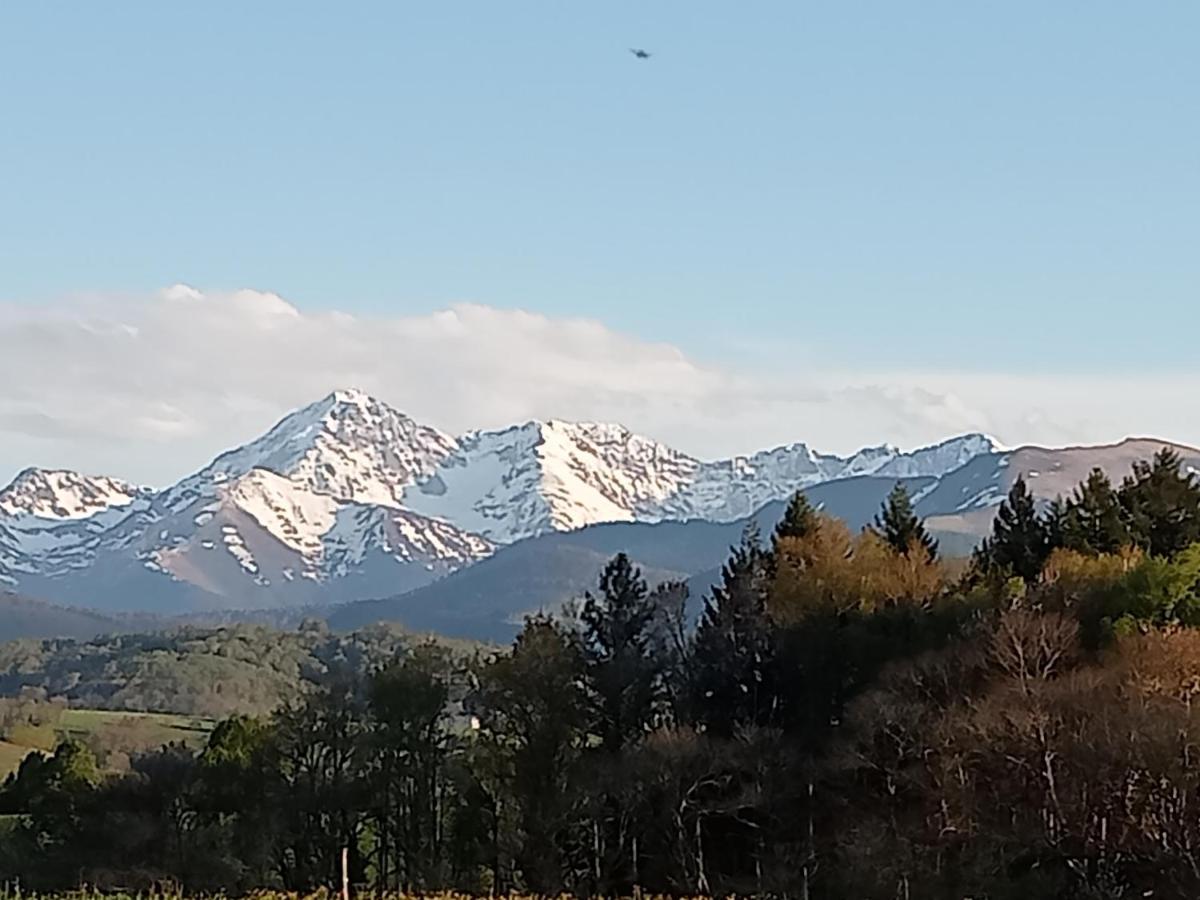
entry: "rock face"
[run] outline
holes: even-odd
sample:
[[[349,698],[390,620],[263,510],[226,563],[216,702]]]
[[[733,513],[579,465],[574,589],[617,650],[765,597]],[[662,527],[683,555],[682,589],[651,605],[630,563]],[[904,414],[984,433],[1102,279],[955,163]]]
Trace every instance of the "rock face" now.
[[[472,433],[463,437],[456,452],[444,459],[433,474],[404,493],[404,503],[414,510],[450,521],[504,544],[552,531],[565,531],[603,522],[626,521],[654,522],[701,519],[723,523],[743,518],[772,500],[785,498],[801,487],[862,474],[896,477],[941,476],[980,454],[995,450],[991,440],[981,435],[968,435],[908,454],[891,447],[871,448],[846,458],[815,453],[801,443],[742,457],[710,462],[701,461],[617,425],[553,421],[528,423],[502,431]]]
[[[986,436],[973,434],[907,453],[885,444],[842,457],[814,452],[802,442],[725,460],[704,461],[613,424],[534,421],[504,429],[453,436],[419,422],[359,391],[338,391],[285,417],[261,437],[217,457],[201,470],[156,493],[112,479],[59,471],[26,470],[0,493],[0,583],[30,595],[92,607],[177,612],[329,604],[411,591],[492,555],[498,548],[541,535],[568,532],[605,523],[736,522],[800,489],[857,478],[923,479],[919,507],[926,515],[943,516],[948,530],[969,532],[1003,490],[1007,462],[1029,451],[1000,452]],[[1108,453],[1114,465],[1128,454]]]
[[[251,608],[300,605],[419,586],[491,553],[494,544],[449,522],[430,520],[402,506],[404,488],[433,473],[439,462],[457,449],[456,439],[415,421],[357,391],[339,391],[286,417],[262,437],[220,456],[199,472],[158,493],[136,490],[109,479],[50,472],[53,478],[23,473],[0,496],[0,578],[39,596],[104,608],[177,612],[200,607]]]

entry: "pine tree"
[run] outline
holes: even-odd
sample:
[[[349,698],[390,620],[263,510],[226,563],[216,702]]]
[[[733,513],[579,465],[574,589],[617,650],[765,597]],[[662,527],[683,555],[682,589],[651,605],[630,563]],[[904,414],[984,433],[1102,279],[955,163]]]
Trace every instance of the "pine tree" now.
[[[927,533],[922,520],[915,514],[910,496],[903,483],[897,482],[883,504],[880,513],[875,517],[874,528],[897,553],[907,556],[914,548],[918,548],[930,562],[937,558],[937,542]]]
[[[1071,520],[1072,514],[1071,505],[1060,494],[1047,507],[1044,518],[1048,551],[1068,546],[1068,534],[1073,526]]]
[[[721,583],[712,588],[694,638],[692,712],[696,722],[715,734],[728,737],[742,727],[769,724],[775,707],[771,681],[772,659],[772,636],[766,608],[766,596],[770,557],[762,547],[757,529],[750,526],[723,567]]]
[[[1168,446],[1156,453],[1152,463],[1141,461],[1134,464],[1132,476],[1126,478],[1120,490],[1120,500],[1128,519],[1131,536],[1137,544],[1154,556],[1169,557],[1200,540],[1200,484],[1192,471],[1184,472],[1181,456]]]
[[[659,624],[657,600],[652,598],[640,571],[623,552],[609,562],[601,574],[599,594],[587,593],[581,612],[587,679],[593,710],[593,728],[606,749],[615,752],[640,737],[651,725],[658,710],[664,689],[662,668],[666,662],[655,651],[661,644],[655,627]]]
[[[772,537],[772,551],[776,551],[780,540],[786,538],[803,538],[812,533],[818,525],[819,517],[816,510],[803,492],[797,490],[790,499],[784,513],[783,517],[775,527]]]
[[[1085,482],[1078,486],[1066,507],[1062,528],[1062,546],[1078,552],[1092,554],[1112,554],[1131,543],[1131,537],[1119,495],[1105,473],[1100,468],[1093,468]]]
[[[976,563],[987,569],[1007,571],[1029,582],[1036,581],[1051,550],[1046,523],[1038,516],[1034,500],[1023,477],[1018,477],[1000,506],[993,524],[993,536],[982,544],[976,555]]]

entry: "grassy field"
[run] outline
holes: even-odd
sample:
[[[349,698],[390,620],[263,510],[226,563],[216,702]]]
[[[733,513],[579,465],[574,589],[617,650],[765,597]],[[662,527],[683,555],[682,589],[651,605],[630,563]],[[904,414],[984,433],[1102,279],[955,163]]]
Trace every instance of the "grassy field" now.
[[[85,709],[68,709],[63,712],[53,735],[30,732],[28,738],[23,739],[20,732],[11,736],[12,740],[0,742],[0,781],[16,769],[25,755],[34,749],[46,749],[59,739],[70,737],[83,741],[99,751],[104,758],[111,757],[110,766],[120,768],[120,759],[141,751],[151,750],[168,743],[179,743],[195,748],[203,746],[215,724],[214,720],[180,715]]]
[[[108,727],[124,727],[135,725],[162,736],[161,744],[172,741],[192,744],[203,743],[215,725],[214,720],[184,715],[85,709],[68,709],[63,712],[60,722],[60,730],[69,736],[85,738]]]

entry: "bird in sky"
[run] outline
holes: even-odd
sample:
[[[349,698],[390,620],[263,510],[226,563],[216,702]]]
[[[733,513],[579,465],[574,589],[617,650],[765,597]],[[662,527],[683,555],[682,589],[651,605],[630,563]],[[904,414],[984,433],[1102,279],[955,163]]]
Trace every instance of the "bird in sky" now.
[[[630,48],[630,52],[638,59],[649,59],[652,54],[644,49],[636,48]]]

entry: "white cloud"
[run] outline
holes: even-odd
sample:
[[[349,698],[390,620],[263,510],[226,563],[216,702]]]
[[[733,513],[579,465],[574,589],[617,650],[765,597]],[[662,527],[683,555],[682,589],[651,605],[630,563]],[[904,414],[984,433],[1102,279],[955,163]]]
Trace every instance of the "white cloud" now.
[[[934,372],[806,372],[794,360],[753,376],[699,363],[674,345],[641,341],[588,319],[564,319],[467,303],[422,315],[372,319],[341,312],[303,312],[275,294],[253,291],[206,293],[178,285],[150,298],[80,300],[50,308],[0,306],[0,379],[0,477],[28,464],[61,465],[162,484],[202,465],[217,452],[255,436],[286,412],[337,387],[358,386],[418,418],[450,431],[499,426],[534,417],[616,420],[699,455],[715,456],[801,439],[821,449],[846,450],[882,440],[911,446],[968,430],[988,430],[1007,442],[1065,443],[1114,439],[1129,433],[1152,433],[1200,442],[1200,422],[1178,419],[1192,404],[1200,379],[953,374]]]

